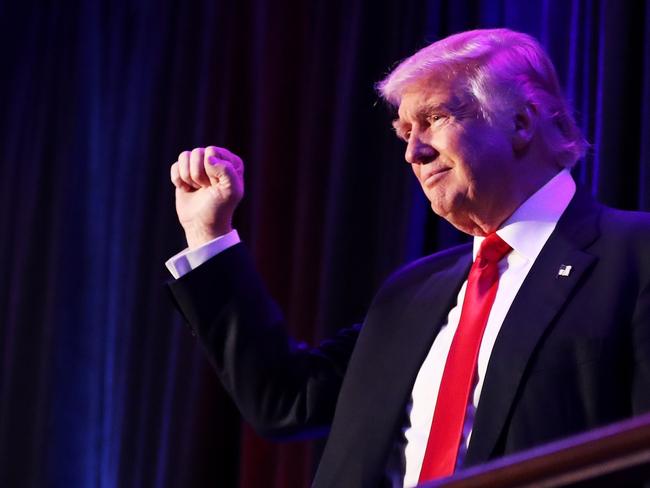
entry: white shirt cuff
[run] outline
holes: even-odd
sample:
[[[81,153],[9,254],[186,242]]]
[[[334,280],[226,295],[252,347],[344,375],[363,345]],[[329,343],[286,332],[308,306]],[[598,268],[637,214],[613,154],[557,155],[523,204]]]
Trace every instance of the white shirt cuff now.
[[[241,242],[237,231],[234,229],[228,233],[214,239],[193,250],[187,248],[167,260],[165,265],[176,280],[204,263],[212,257]]]

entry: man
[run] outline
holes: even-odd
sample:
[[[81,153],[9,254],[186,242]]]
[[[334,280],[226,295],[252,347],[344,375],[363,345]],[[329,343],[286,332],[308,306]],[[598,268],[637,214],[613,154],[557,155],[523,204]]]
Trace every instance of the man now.
[[[407,145],[405,154],[434,212],[473,237],[475,242],[426,257],[405,267],[388,280],[377,295],[362,326],[341,332],[336,338],[311,351],[296,347],[284,331],[282,315],[268,296],[230,222],[232,214],[243,193],[243,163],[226,149],[210,147],[182,153],[171,168],[179,219],[186,233],[188,248],[167,263],[177,280],[170,285],[175,300],[245,418],[262,434],[282,437],[330,427],[331,431],[313,486],[408,486],[449,475],[458,467],[476,464],[650,410],[650,217],[646,214],[617,211],[600,206],[574,184],[568,169],[583,155],[586,145],[563,99],[552,64],[537,42],[527,35],[503,29],[463,32],[432,44],[401,63],[378,87],[385,99],[399,108],[394,128]]]

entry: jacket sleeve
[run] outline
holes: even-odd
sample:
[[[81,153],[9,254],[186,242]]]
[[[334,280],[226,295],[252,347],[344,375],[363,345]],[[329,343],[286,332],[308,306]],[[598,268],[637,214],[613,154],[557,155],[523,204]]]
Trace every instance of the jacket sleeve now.
[[[168,284],[173,300],[205,351],[212,365],[243,416],[261,435],[278,438],[324,434],[331,422],[344,373],[361,326],[342,330],[335,338],[312,349],[298,344],[287,335],[283,315],[266,291],[243,244],[237,244],[209,260],[191,272]]]

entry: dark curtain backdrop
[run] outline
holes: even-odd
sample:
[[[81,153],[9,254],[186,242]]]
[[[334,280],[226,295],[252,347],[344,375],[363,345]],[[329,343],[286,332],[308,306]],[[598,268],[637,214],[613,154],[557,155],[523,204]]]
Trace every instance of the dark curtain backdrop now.
[[[650,1],[516,0],[409,1],[345,0],[135,1],[79,0],[31,4],[18,2],[0,2],[0,41],[2,74],[0,78],[0,365],[0,487],[307,487],[320,449],[306,441],[280,445],[258,439],[240,420],[193,339],[166,297],[164,261],[184,246],[175,216],[168,168],[181,150],[209,144],[223,145],[242,155],[247,165],[247,194],[235,221],[267,284],[286,312],[292,334],[312,344],[361,319],[373,293],[390,271],[411,259],[466,239],[432,215],[402,157],[403,147],[390,132],[391,111],[379,101],[372,87],[397,61],[435,39],[468,28],[506,26],[533,34],[548,48],[592,148],[573,174],[606,204],[650,211]]]

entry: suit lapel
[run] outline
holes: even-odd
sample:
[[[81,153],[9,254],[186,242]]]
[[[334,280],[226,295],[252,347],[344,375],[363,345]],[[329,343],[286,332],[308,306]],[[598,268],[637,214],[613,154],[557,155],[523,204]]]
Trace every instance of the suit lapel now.
[[[376,386],[372,395],[379,404],[383,405],[382,411],[386,424],[401,427],[405,412],[405,406],[410,397],[413,383],[424,360],[449,311],[453,306],[458,292],[467,275],[471,262],[471,249],[468,245],[470,252],[458,258],[453,266],[432,275],[422,286],[399,316],[394,316],[392,320],[381,320],[382,327],[374,329],[375,335],[367,338],[369,358],[374,358],[376,367],[372,374],[372,378],[384,378]],[[386,442],[394,442],[395,431],[386,432]],[[375,358],[390,358],[390,362],[377,364]],[[391,387],[386,389],[385,378],[391,378]],[[376,424],[367,426],[373,430],[377,428]],[[366,384],[373,380],[366,377]],[[363,366],[367,371],[367,363]]]
[[[413,299],[405,312],[408,318],[402,327],[392,327],[388,329],[391,333],[400,332],[393,339],[392,343],[394,348],[395,357],[404,365],[409,365],[399,369],[400,378],[395,382],[404,386],[405,390],[398,393],[400,399],[405,398],[404,392],[410,394],[414,380],[436,336],[445,322],[449,311],[454,305],[459,289],[466,278],[471,264],[471,247],[470,252],[458,259],[454,266],[432,276]]]
[[[475,419],[471,441],[464,462],[465,467],[485,462],[493,456],[498,439],[506,423],[525,370],[541,338],[587,270],[594,264],[595,258],[582,250],[597,237],[597,207],[589,195],[579,189],[538,257],[521,287],[502,325],[493,349]],[[562,265],[571,265],[569,276],[561,276],[557,273]]]

